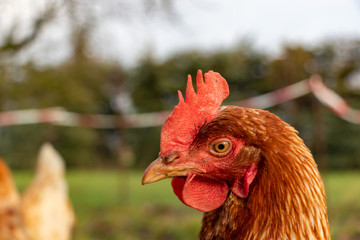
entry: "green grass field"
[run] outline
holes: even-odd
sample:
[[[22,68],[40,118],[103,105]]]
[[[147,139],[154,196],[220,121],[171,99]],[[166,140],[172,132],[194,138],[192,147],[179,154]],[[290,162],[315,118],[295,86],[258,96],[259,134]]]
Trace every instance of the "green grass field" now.
[[[142,172],[136,171],[69,171],[67,175],[70,195],[77,217],[77,224],[74,234],[74,240],[136,240],[140,239],[157,240],[197,239],[197,235],[201,225],[202,213],[185,206],[176,198],[172,191],[169,179],[141,187]],[[345,172],[334,172],[324,173],[323,177],[328,197],[328,208],[332,239],[345,240],[351,240],[360,239],[360,172],[347,171]],[[30,172],[15,171],[13,175],[18,186],[21,191],[30,183],[32,176]]]

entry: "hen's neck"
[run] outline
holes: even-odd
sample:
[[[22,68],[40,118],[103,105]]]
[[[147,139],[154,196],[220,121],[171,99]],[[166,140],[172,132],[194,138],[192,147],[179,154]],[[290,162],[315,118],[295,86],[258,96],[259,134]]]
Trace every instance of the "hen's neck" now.
[[[322,182],[314,161],[308,149],[304,145],[301,147],[293,148],[286,151],[283,149],[269,151],[261,163],[261,167],[256,179],[252,184],[249,197],[245,199],[238,198],[235,194],[231,193],[225,203],[219,208],[211,212],[205,214],[203,220],[203,227],[200,233],[200,239],[204,240],[217,239],[242,239],[246,240],[255,239],[264,239],[268,240],[275,239],[330,239],[326,209],[325,194]]]

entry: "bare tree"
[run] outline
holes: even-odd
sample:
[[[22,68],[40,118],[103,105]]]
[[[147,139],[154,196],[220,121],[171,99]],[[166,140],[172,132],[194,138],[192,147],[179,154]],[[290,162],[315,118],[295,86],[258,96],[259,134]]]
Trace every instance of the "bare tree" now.
[[[20,39],[16,38],[16,33],[18,29],[18,23],[16,22],[11,23],[10,31],[2,34],[3,42],[0,46],[0,54],[15,54],[24,48],[28,46],[36,40],[46,25],[55,17],[59,7],[59,5],[55,3],[57,2],[51,1],[46,4],[44,10],[37,15],[32,24],[31,31],[27,35]],[[6,0],[3,4],[10,4]]]

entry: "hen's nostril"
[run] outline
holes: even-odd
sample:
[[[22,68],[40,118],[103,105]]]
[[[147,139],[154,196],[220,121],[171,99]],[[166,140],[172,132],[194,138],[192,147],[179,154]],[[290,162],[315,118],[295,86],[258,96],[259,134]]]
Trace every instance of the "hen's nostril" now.
[[[166,155],[163,159],[164,163],[170,163],[177,159],[178,158],[179,158],[178,154],[174,153],[172,154],[171,154],[167,156]]]

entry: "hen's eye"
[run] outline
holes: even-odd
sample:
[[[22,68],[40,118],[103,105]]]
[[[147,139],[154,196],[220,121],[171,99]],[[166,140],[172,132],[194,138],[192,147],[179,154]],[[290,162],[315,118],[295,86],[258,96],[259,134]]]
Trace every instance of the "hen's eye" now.
[[[210,145],[210,149],[211,153],[212,153],[218,156],[222,156],[226,155],[230,152],[231,148],[231,144],[230,140],[226,139],[220,139],[213,141]]]

